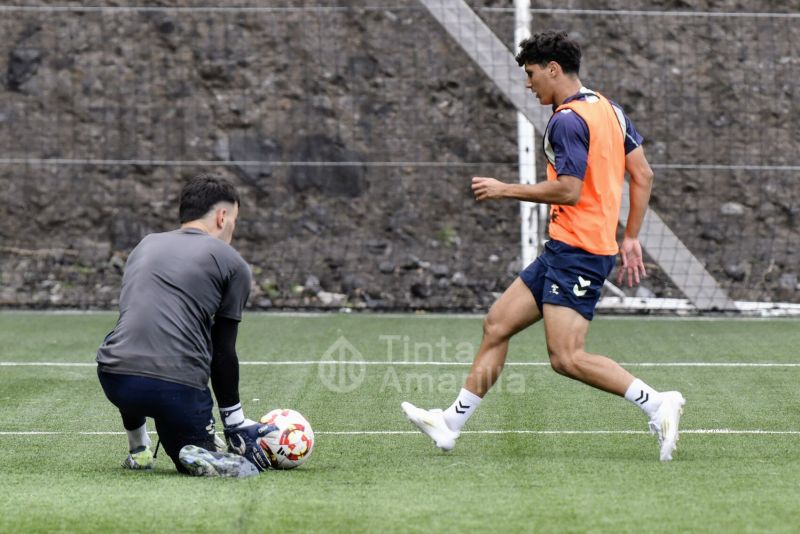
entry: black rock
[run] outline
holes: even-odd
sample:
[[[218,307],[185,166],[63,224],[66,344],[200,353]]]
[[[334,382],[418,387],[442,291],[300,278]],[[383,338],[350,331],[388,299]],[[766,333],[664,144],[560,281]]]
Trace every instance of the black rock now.
[[[18,91],[23,84],[35,75],[41,62],[42,54],[38,49],[25,47],[12,50],[9,55],[9,60],[7,68],[7,84],[10,90]]]
[[[332,270],[337,270],[341,268],[341,267],[345,265],[345,259],[340,256],[329,256],[324,259],[327,266]]]
[[[412,270],[417,269],[421,267],[422,263],[418,257],[412,254],[407,254],[404,258],[400,265],[402,269],[408,270]]]
[[[366,188],[366,168],[363,164],[364,159],[362,155],[345,147],[343,143],[322,134],[301,137],[289,153],[292,161],[305,163],[305,165],[293,166],[290,170],[288,179],[290,188],[296,192],[318,191],[327,196],[336,196],[354,198],[362,195]]]
[[[729,263],[724,266],[724,271],[729,278],[735,281],[740,281],[744,280],[748,273],[748,269],[747,266],[741,263]]]
[[[163,17],[156,25],[158,31],[163,34],[171,34],[175,31],[176,27],[175,21],[170,17]]]
[[[362,294],[367,284],[366,278],[357,274],[346,274],[343,279],[341,286],[342,292],[343,292],[350,296],[356,296]]]
[[[358,56],[353,56],[348,59],[348,76],[366,79],[373,79],[377,73],[379,64],[377,60],[369,56],[357,55]]]
[[[366,246],[367,249],[370,253],[378,255],[384,253],[390,244],[384,240],[372,239],[367,241]]]
[[[702,228],[699,235],[703,239],[708,240],[719,244],[725,242],[726,238],[724,233],[722,229],[719,225],[711,223],[702,224]]]
[[[440,278],[447,277],[449,274],[449,267],[444,264],[434,264],[431,268],[431,272],[435,277]]]
[[[412,285],[410,289],[413,297],[422,299],[426,299],[430,296],[432,292],[430,286],[425,283],[421,282],[417,282]]]
[[[151,231],[142,219],[131,212],[125,211],[124,212],[116,213],[110,221],[109,230],[110,243],[113,250],[129,250],[136,246],[143,237]]]
[[[263,194],[269,194],[269,180],[273,172],[272,162],[280,159],[281,149],[277,141],[264,136],[254,129],[243,129],[241,130],[233,130],[228,133],[228,157],[230,161],[239,162],[233,168],[234,172],[246,183],[253,186]]]

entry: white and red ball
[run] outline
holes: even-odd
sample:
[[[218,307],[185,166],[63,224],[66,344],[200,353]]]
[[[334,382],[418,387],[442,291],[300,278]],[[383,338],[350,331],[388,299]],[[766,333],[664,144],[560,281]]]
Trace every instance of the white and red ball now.
[[[309,423],[299,412],[289,409],[275,409],[262,417],[259,423],[275,427],[257,441],[267,455],[274,469],[292,469],[306,462],[313,451],[315,439],[313,431]]]

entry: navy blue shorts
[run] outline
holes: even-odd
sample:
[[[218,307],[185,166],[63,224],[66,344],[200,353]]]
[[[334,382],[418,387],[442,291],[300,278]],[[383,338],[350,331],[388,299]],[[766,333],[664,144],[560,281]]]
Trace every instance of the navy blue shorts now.
[[[213,401],[208,387],[203,390],[172,382],[148,377],[102,372],[98,367],[98,374],[101,385],[109,401],[119,409],[126,430],[133,430],[142,426],[148,417],[152,418],[162,446],[173,461],[179,471],[186,472],[178,458],[180,449],[186,445],[195,445],[214,451],[214,421],[212,413]]]
[[[520,278],[532,292],[541,313],[545,303],[568,307],[575,310],[588,320],[592,320],[595,308],[601,295],[603,284],[615,265],[616,255],[596,255],[558,241],[551,240],[546,243],[542,254],[520,273]]]

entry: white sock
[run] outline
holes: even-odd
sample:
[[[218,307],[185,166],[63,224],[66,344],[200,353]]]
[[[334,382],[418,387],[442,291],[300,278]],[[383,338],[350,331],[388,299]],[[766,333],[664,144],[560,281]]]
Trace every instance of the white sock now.
[[[227,428],[233,426],[237,426],[244,422],[245,419],[241,403],[238,403],[233,406],[224,408],[220,407],[219,411],[223,422],[223,426]]]
[[[661,394],[639,379],[635,379],[628,388],[625,394],[625,399],[633,403],[643,410],[648,416],[652,416],[661,404]]]
[[[129,451],[133,451],[142,447],[148,447],[151,445],[151,441],[147,432],[146,423],[134,430],[126,430],[129,444]]]
[[[451,430],[460,431],[470,417],[479,405],[482,399],[473,393],[463,388],[462,388],[457,398],[451,406],[444,411],[444,418],[447,425]]]

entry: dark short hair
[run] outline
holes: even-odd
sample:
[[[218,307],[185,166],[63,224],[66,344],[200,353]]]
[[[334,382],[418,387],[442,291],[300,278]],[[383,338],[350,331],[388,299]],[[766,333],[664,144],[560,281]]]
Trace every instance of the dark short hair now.
[[[236,205],[240,204],[239,196],[234,186],[226,180],[218,176],[207,174],[201,174],[191,179],[182,189],[180,197],[179,217],[181,224],[202,218],[208,213],[213,206],[219,202],[229,202]]]
[[[581,52],[579,44],[575,41],[570,39],[566,31],[545,31],[532,36],[520,42],[520,51],[515,59],[521,67],[527,64],[536,64],[543,67],[553,60],[560,65],[564,73],[571,74],[578,74],[580,66]]]

